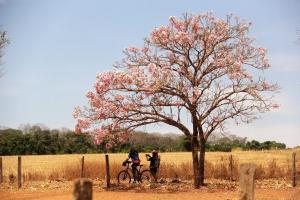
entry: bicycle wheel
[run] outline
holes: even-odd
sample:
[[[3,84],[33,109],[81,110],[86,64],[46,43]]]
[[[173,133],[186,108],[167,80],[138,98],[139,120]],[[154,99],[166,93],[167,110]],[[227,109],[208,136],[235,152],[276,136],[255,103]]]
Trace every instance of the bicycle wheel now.
[[[154,181],[155,180],[150,170],[143,170],[141,173],[141,177],[140,181],[145,183],[149,183]]]
[[[131,181],[131,177],[128,171],[127,170],[123,170],[119,172],[118,177],[118,183],[121,184],[130,183]]]

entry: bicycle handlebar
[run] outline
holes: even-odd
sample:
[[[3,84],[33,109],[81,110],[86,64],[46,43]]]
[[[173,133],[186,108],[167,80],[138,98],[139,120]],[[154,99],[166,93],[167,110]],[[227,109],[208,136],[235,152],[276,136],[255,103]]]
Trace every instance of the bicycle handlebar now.
[[[125,161],[122,163],[122,166],[127,166],[129,169],[129,164],[133,162],[131,161],[127,161],[129,160]],[[144,165],[138,164],[140,165],[135,165],[138,166],[142,167]]]

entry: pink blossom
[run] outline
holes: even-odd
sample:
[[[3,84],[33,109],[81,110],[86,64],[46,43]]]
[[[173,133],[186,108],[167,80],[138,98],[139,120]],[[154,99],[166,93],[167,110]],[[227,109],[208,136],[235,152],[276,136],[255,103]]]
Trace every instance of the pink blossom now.
[[[81,120],[83,119],[78,119],[77,123],[78,127],[78,129],[85,129],[89,128],[90,124],[90,120],[89,119]]]
[[[275,103],[271,105],[272,108],[277,109],[281,106],[280,105],[276,103]]]
[[[79,128],[78,124],[76,124],[75,129],[75,133],[81,133],[81,129]]]
[[[124,107],[125,110],[133,110],[136,106],[132,103],[127,103],[129,104],[125,104]]]
[[[263,58],[263,66],[265,69],[270,67],[269,60],[267,58]]]
[[[98,139],[95,139],[94,142],[96,145],[100,145],[101,143],[102,142]]]
[[[113,146],[114,145],[110,142],[108,142],[105,146],[106,149],[111,149]]]
[[[146,54],[147,52],[148,54],[149,48],[148,47],[144,47],[143,49],[142,47],[142,52]]]
[[[81,108],[78,106],[77,105],[74,109],[73,113],[73,117],[75,118],[79,118],[78,117],[81,112]]]
[[[194,95],[191,97],[189,97],[189,101],[192,103],[195,103],[197,99],[198,98]]]
[[[176,101],[172,104],[175,106],[182,106],[184,103],[180,101]]]
[[[151,62],[148,66],[148,70],[151,74],[152,73],[155,71],[155,65],[152,63]]]
[[[145,97],[145,96],[141,94],[137,96],[138,101],[139,100],[143,100]]]
[[[174,37],[174,40],[180,44],[183,45],[187,45],[191,43],[192,41],[188,33],[186,32],[185,32],[180,31],[176,33]]]
[[[262,85],[263,89],[266,90],[270,89],[271,85],[268,83],[264,81],[263,80]]]
[[[154,29],[154,30],[151,34],[151,39],[156,43],[158,43],[165,44],[169,42],[170,29],[168,27],[162,26],[161,27]]]
[[[214,116],[213,119],[214,122],[216,122],[220,121],[221,117],[219,116]]]
[[[266,51],[266,49],[264,48],[258,48],[258,50],[261,55],[265,55]]]
[[[101,100],[99,98],[95,97],[96,98],[92,98],[90,101],[92,106],[98,108],[102,107],[101,106]]]
[[[177,20],[176,17],[172,16],[170,17],[169,18],[171,25],[172,25],[178,30],[182,30],[184,28],[184,24],[181,20]]]
[[[128,49],[128,51],[135,53],[137,53],[139,50],[140,49],[134,46],[130,46],[126,49]]]
[[[197,88],[194,89],[194,93],[198,98],[201,94],[201,90]]]
[[[93,92],[89,91],[86,95],[86,97],[91,99],[95,97],[93,96],[95,96]]]
[[[117,101],[121,101],[124,100],[124,96],[120,95],[116,95],[115,98]]]
[[[247,91],[250,95],[255,96],[257,96],[257,91],[255,89],[251,88],[250,88],[248,89],[247,90]]]

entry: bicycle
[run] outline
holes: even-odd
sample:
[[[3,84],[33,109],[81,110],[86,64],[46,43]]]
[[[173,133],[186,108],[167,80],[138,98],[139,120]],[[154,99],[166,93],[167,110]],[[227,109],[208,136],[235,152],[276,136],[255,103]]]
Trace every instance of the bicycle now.
[[[118,174],[118,183],[121,184],[127,183],[131,183],[132,178],[133,174],[134,173],[132,168],[130,166],[131,161],[126,161],[125,164],[125,169],[121,170]],[[150,181],[155,179],[154,178],[150,170],[148,169],[141,171],[141,169],[143,165],[137,165],[136,172],[137,173],[136,176],[137,181],[141,183],[146,182],[152,182]],[[132,173],[132,177],[131,175]]]

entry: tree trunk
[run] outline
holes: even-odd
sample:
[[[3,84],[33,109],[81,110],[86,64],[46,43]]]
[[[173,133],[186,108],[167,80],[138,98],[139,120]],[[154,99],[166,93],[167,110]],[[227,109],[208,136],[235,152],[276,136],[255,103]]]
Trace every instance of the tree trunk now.
[[[199,162],[198,155],[199,143],[197,139],[197,136],[193,135],[191,138],[192,155],[193,167],[193,174],[194,184],[194,188],[196,188],[196,189],[200,187],[199,182]]]
[[[206,143],[204,139],[200,137],[200,148],[199,165],[198,167],[199,171],[199,179],[198,181],[200,186],[203,186],[204,184],[204,176],[205,154],[205,143]]]

